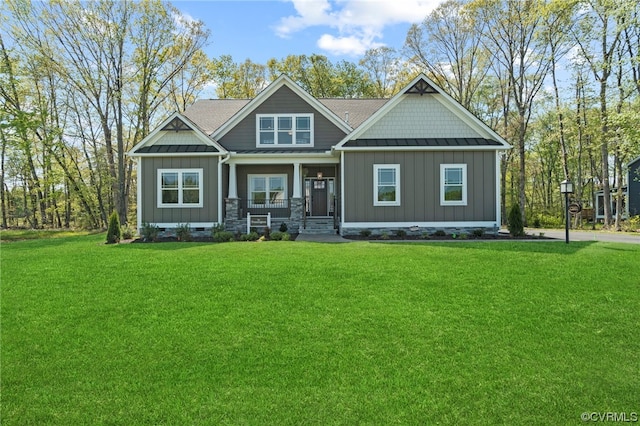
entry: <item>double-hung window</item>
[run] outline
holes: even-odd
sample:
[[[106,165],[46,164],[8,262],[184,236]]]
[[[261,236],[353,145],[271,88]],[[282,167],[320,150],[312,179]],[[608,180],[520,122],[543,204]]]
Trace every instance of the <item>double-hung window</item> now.
[[[203,207],[203,169],[158,169],[158,207]]]
[[[250,200],[249,205],[251,207],[287,208],[287,175],[249,175],[249,196]]]
[[[256,122],[256,145],[259,147],[296,145],[309,146],[313,146],[313,114],[275,114],[277,115],[258,114]]]
[[[440,182],[441,180],[440,197],[441,205],[446,206],[462,206],[467,205],[467,164],[441,164],[440,169]]]
[[[374,195],[374,206],[400,206],[400,164],[385,164],[383,165],[373,165],[374,175]]]

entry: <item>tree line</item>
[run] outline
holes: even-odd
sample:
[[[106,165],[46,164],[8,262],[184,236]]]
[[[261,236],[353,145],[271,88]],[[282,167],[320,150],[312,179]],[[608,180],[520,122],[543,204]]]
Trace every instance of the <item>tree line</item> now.
[[[202,22],[188,19],[169,3],[153,0],[135,2],[110,0],[79,2],[8,0],[2,6],[0,41],[0,170],[1,226],[105,228],[110,213],[115,210],[124,224],[134,215],[135,171],[126,153],[172,111],[182,111],[213,86],[218,98],[252,98],[281,74],[286,74],[314,96],[348,98],[391,97],[419,72],[424,72],[460,103],[510,141],[514,149],[504,154],[501,179],[503,218],[508,205],[519,203],[525,222],[559,223],[562,209],[559,181],[570,178],[576,186],[575,199],[591,206],[595,190],[604,190],[605,224],[620,228],[626,163],[640,154],[640,5],[628,0],[549,1],[505,0],[446,1],[408,31],[404,46],[372,48],[356,62],[331,60],[323,55],[291,55],[262,64],[248,60],[236,62],[230,54],[209,59],[202,49],[213,40]],[[610,207],[612,198],[618,204],[615,215]]]

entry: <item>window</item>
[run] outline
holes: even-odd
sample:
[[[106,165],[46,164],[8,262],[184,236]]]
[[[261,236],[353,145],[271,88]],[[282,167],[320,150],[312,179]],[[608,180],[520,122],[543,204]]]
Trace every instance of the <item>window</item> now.
[[[400,206],[400,165],[374,165],[374,206]]]
[[[440,166],[441,174],[441,205],[459,205],[457,206],[467,205],[467,179],[466,175],[467,169],[467,164],[443,164]]]
[[[259,114],[257,117],[257,146],[292,145],[300,145],[313,146],[312,128],[313,126],[313,114],[293,114],[269,115]]]
[[[249,175],[249,207],[287,208],[287,175]]]
[[[203,207],[203,202],[202,181],[203,169],[158,169],[158,207]]]

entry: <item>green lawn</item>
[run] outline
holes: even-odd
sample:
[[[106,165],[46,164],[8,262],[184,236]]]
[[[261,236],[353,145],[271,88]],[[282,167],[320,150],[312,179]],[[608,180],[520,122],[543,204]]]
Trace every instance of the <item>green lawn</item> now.
[[[182,243],[104,245],[104,234],[96,235],[1,243],[1,286],[2,424],[116,424],[121,425],[156,424],[580,424],[581,412],[640,412],[640,245],[548,242],[381,243],[322,244],[297,242],[231,243],[224,244]]]

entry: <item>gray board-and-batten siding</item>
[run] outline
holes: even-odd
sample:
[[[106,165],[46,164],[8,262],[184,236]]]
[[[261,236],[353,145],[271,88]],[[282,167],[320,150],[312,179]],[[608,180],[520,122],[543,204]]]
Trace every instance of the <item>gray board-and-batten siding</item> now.
[[[496,221],[497,216],[496,205],[496,151],[370,151],[366,152],[344,152],[344,177],[345,222],[483,222]],[[467,164],[467,206],[442,206],[440,200],[440,164]],[[374,178],[373,168],[374,164],[400,164],[400,206],[373,206],[374,190],[373,186]]]

